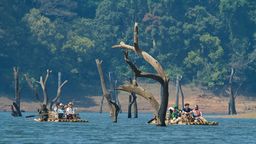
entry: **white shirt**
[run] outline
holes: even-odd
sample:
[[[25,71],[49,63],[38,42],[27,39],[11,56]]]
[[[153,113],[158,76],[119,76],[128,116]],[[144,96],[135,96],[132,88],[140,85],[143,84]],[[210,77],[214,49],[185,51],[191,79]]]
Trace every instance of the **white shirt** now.
[[[71,114],[75,114],[75,112],[74,108],[69,107],[66,109],[66,113],[67,115]]]

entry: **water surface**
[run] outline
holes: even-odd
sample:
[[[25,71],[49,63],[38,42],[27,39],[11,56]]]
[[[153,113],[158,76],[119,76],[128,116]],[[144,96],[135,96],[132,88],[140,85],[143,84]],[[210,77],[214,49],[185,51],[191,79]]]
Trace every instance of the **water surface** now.
[[[162,127],[158,127],[146,124],[146,122],[150,119],[152,115],[147,113],[140,113],[138,119],[127,119],[127,113],[119,114],[118,123],[113,124],[110,119],[108,113],[98,114],[100,113],[80,113],[81,117],[91,121],[88,123],[64,123],[42,122],[37,122],[33,121],[33,118],[15,118],[10,116],[10,113],[0,112],[1,121],[0,122],[0,143],[68,143],[88,143],[121,144],[119,143],[125,144],[138,143],[149,144],[153,143],[157,144],[168,143],[186,143],[193,144],[191,143],[223,144],[227,143],[238,144],[256,143],[256,119],[220,119],[208,118],[208,120],[218,121],[221,125],[217,126],[201,126],[181,125]],[[32,113],[25,113],[23,115],[29,115]]]

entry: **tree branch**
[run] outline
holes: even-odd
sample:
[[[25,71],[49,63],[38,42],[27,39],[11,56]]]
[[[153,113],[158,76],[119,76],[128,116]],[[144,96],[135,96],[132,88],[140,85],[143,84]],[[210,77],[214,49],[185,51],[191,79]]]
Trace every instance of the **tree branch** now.
[[[117,90],[121,90],[129,93],[135,92],[134,93],[139,95],[143,97],[144,98],[149,101],[149,102],[152,106],[154,111],[154,115],[157,116],[158,116],[159,104],[155,98],[154,97],[152,93],[146,91],[146,90],[139,86],[129,85],[122,85],[118,87]]]
[[[128,55],[128,51],[125,51],[124,53],[124,57],[125,61],[130,67],[135,74],[136,77],[143,77],[152,79],[157,81],[161,83],[163,83],[163,79],[159,75],[145,72],[143,72],[137,68],[137,66],[130,60]]]
[[[138,51],[138,46],[135,50],[135,47],[128,45],[123,42],[119,42],[121,43],[119,45],[115,45],[111,47],[114,48],[122,48],[127,50],[131,50],[133,51],[140,56],[152,66],[163,79],[167,79],[167,78],[162,67],[159,62],[146,52],[145,51],[141,51],[140,48]]]

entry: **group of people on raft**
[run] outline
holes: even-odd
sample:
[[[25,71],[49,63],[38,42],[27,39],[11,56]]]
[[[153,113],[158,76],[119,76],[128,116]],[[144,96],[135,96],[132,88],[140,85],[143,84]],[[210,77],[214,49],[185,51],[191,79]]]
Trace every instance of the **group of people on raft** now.
[[[71,102],[70,102],[66,105],[65,105],[61,103],[57,102],[53,108],[53,111],[50,113],[54,114],[54,118],[59,119],[72,119],[79,118],[79,116],[76,112],[76,108],[74,108],[74,104]],[[40,110],[38,110],[40,118],[44,121],[47,121],[49,117],[49,111],[46,106],[46,105],[43,104]]]
[[[186,103],[184,108],[182,110],[178,109],[178,106],[174,105],[174,107],[169,107],[168,110],[169,115],[168,115],[167,119],[169,123],[174,124],[185,123],[183,122],[187,123],[204,124],[208,123],[206,122],[208,121],[204,118],[203,118],[202,113],[199,109],[199,106],[197,105],[195,105],[194,109],[191,109],[189,106],[191,105],[188,103]]]

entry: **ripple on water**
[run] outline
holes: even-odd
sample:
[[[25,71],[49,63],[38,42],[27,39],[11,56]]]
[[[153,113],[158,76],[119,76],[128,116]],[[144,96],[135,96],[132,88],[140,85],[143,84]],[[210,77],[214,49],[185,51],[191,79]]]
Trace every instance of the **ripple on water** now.
[[[251,119],[209,119],[220,122],[220,126],[191,126],[185,125],[177,126],[158,127],[151,125],[147,125],[146,122],[151,118],[151,114],[139,114],[139,119],[127,119],[127,113],[119,114],[118,123],[113,124],[109,118],[107,113],[100,114],[98,113],[81,113],[81,117],[89,120],[89,123],[51,123],[47,122],[41,123],[33,121],[33,119],[17,118],[11,117],[9,113],[1,112],[0,115],[1,119],[0,124],[1,125],[0,132],[0,143],[112,143],[122,144],[139,143],[170,143],[174,142],[181,143],[216,143],[220,144],[229,143],[254,143],[256,140],[255,136],[256,128],[256,121]]]

